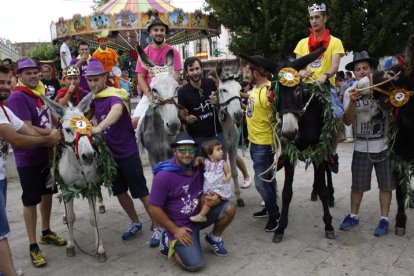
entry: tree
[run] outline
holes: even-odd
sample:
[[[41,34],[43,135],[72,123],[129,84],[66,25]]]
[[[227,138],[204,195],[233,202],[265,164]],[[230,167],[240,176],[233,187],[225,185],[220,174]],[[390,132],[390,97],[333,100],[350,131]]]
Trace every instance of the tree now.
[[[59,57],[59,48],[51,43],[46,43],[40,42],[42,43],[37,43],[36,47],[28,53],[29,58],[30,57],[36,57],[40,59],[41,60],[54,60]]]
[[[268,58],[277,59],[291,55],[297,43],[300,39],[309,35],[309,24],[307,6],[315,2],[311,0],[284,1],[276,0],[206,0],[211,10],[217,15],[222,24],[233,32],[232,40],[230,44],[230,50],[235,53],[243,52],[247,54],[261,54]],[[333,35],[342,40],[346,51],[354,51],[367,50],[373,56],[382,56],[402,51],[410,34],[414,32],[414,19],[408,12],[414,10],[414,1],[408,0],[371,0],[367,1],[359,0],[349,1],[329,0],[325,2],[328,7],[328,27]]]

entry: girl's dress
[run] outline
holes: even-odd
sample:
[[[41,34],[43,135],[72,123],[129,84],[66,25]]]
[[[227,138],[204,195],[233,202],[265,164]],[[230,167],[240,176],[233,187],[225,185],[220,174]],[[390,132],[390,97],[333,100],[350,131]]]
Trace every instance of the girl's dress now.
[[[203,192],[206,193],[210,191],[214,192],[219,195],[222,199],[226,199],[230,198],[232,192],[230,183],[224,183],[223,178],[225,177],[224,168],[224,160],[220,160],[219,162],[215,163],[206,158],[205,161],[205,168],[204,177]]]

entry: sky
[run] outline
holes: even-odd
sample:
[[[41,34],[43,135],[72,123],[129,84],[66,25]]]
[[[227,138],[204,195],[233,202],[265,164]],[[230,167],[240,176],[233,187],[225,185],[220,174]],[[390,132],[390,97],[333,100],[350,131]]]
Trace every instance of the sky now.
[[[12,43],[19,42],[46,42],[51,40],[50,35],[50,22],[57,22],[59,17],[63,17],[66,19],[72,18],[74,14],[88,15],[92,14],[92,0],[5,0],[1,0],[0,33],[0,38],[9,39]],[[202,8],[204,0],[172,0],[171,4],[176,7],[181,8],[187,12]]]

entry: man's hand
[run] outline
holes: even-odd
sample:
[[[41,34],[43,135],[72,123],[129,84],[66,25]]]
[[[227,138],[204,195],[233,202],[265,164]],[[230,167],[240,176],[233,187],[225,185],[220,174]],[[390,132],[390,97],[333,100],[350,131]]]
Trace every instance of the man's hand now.
[[[92,132],[91,130],[92,135],[97,134],[101,132],[102,132],[103,129],[98,125],[99,126],[93,127],[92,128]]]
[[[80,58],[82,61],[86,61],[88,58],[89,54],[87,53],[82,53],[80,57]]]
[[[217,194],[212,192],[208,192],[208,193],[204,195],[205,200],[207,205],[210,207],[212,207],[220,203],[220,198]]]
[[[180,227],[173,233],[175,238],[181,243],[186,246],[191,246],[192,244],[192,238],[190,234],[192,231],[190,228],[186,227]]]
[[[361,98],[361,91],[356,89],[356,88],[349,90],[350,101],[353,103],[354,103]]]
[[[47,137],[49,138],[47,144],[45,144],[49,147],[51,147],[57,144],[62,138],[61,131],[56,129],[53,129]]]
[[[312,76],[313,72],[309,70],[301,70],[300,69],[299,74],[301,78],[302,79],[306,79]]]
[[[328,80],[328,76],[324,74],[320,76],[316,81],[322,83],[326,83]]]
[[[193,115],[189,115],[185,117],[185,120],[187,124],[192,124],[197,121],[197,117]]]
[[[76,88],[75,83],[74,85],[74,81],[72,81],[68,88],[68,92],[71,96],[73,94]]]
[[[213,91],[209,97],[212,104],[215,105],[218,103],[218,98],[215,91]]]

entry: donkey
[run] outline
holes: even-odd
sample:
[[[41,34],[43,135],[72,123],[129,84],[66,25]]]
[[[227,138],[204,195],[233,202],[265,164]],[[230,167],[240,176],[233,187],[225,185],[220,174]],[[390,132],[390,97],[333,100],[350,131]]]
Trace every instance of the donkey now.
[[[244,207],[244,201],[240,195],[240,187],[238,181],[238,174],[236,162],[237,150],[237,145],[235,145],[238,133],[237,134],[236,123],[240,122],[243,116],[243,111],[240,102],[240,94],[241,86],[237,80],[239,69],[239,60],[235,60],[230,66],[225,66],[223,62],[217,63],[216,71],[219,78],[218,95],[218,102],[220,122],[222,127],[224,139],[224,146],[228,154],[234,185],[234,190],[237,200],[237,205],[240,207]]]
[[[174,58],[172,49],[167,52],[166,57],[166,64],[163,66],[157,66],[151,61],[138,44],[137,50],[142,62],[143,66],[151,73],[152,77],[150,85],[150,105],[144,117],[140,121],[138,126],[136,135],[138,145],[146,149],[148,153],[149,160],[152,167],[159,162],[172,158],[173,154],[170,144],[174,142],[176,136],[180,130],[181,124],[178,115],[178,107],[175,100],[177,95],[178,83],[173,77],[173,70]]]
[[[299,76],[297,72],[314,60],[324,52],[326,48],[320,48],[306,56],[304,56],[291,62],[279,62],[275,80],[277,85],[275,90],[276,108],[281,122],[282,146],[287,146],[287,143],[291,143],[301,152],[319,143],[324,123],[324,107],[314,94],[310,95],[303,92],[304,84],[300,83]],[[323,220],[325,224],[325,236],[329,239],[335,239],[335,233],[332,224],[332,217],[329,211],[328,202],[328,192],[325,181],[325,177],[326,163],[322,160],[317,160],[312,158],[308,161],[312,162],[314,169],[314,186],[323,206]],[[296,160],[290,160],[287,153],[284,166],[285,168],[285,177],[284,186],[282,194],[282,210],[278,226],[274,233],[273,242],[278,243],[282,241],[285,230],[288,224],[288,212],[293,193],[292,188]],[[282,68],[289,68],[293,73],[284,73],[285,69],[280,73]],[[289,83],[295,79],[299,80],[297,83]],[[332,133],[331,141],[336,134]],[[330,148],[331,142],[326,147]]]
[[[96,94],[92,92],[85,96],[82,100],[76,107],[70,106],[66,108],[54,101],[44,96],[41,97],[45,102],[60,119],[62,126],[65,144],[62,154],[58,162],[59,173],[65,185],[71,186],[78,185],[84,185],[88,183],[98,183],[100,177],[97,172],[96,152],[91,142],[92,139],[90,135],[84,135],[75,130],[72,123],[74,117],[81,118],[88,109],[90,104]],[[99,234],[99,220],[96,205],[96,198],[91,196],[88,198],[90,213],[90,222],[95,231],[95,235],[96,255],[98,262],[105,262],[107,258],[101,237]],[[75,243],[74,239],[73,228],[76,217],[74,211],[73,198],[66,203],[68,232],[67,255],[69,257],[75,256]],[[80,119],[76,122],[79,128],[84,127],[86,118]]]

